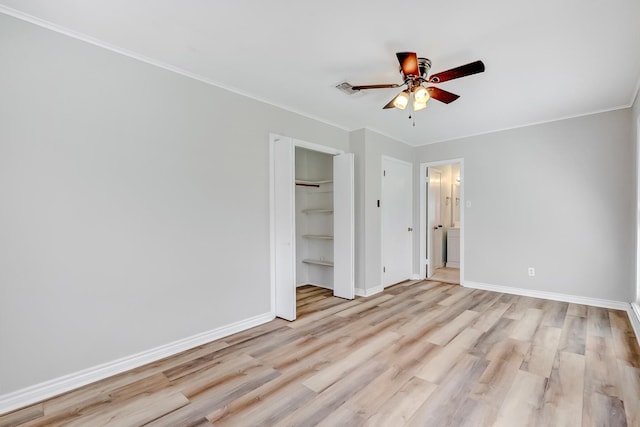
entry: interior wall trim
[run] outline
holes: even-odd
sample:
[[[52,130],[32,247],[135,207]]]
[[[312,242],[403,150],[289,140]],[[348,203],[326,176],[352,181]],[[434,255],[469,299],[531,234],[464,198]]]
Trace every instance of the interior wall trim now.
[[[377,286],[379,287],[369,288],[355,288],[355,295],[361,297],[367,297],[383,292],[384,288],[383,286]]]
[[[0,396],[0,415],[42,401],[83,386],[147,364],[179,353],[250,328],[269,322],[275,318],[274,313],[270,312],[246,319],[185,338],[138,353],[47,381]]]
[[[463,286],[470,288],[510,294],[537,298],[592,306],[627,311],[629,307],[629,303],[618,301],[595,298],[580,296],[551,292],[534,290],[497,285],[493,285],[470,281],[464,281]]]
[[[327,285],[314,283],[312,282],[303,282],[305,283],[300,283],[296,285],[296,288],[309,285],[312,286],[321,288],[331,290],[333,291],[333,287]]]
[[[640,306],[636,302],[629,304],[627,311],[639,345],[640,345]]]
[[[266,98],[256,96],[238,88],[218,82],[203,76],[170,64],[121,47],[54,23],[9,7],[4,5],[0,5],[0,13],[25,21],[38,26],[67,36],[96,46],[166,70],[206,84],[220,88],[247,98],[255,100],[328,125],[349,132],[354,130],[347,127],[341,124],[332,122],[300,110],[295,109]]]
[[[490,291],[537,298],[585,305],[625,311],[627,314],[639,345],[640,345],[640,308],[637,303],[629,303],[618,301],[565,294],[559,293],[518,288],[480,283],[479,282],[465,281],[462,286],[470,288]]]

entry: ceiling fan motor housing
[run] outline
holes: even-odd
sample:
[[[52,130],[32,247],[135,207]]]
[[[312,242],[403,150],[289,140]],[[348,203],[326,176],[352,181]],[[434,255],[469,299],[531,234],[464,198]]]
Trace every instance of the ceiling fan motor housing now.
[[[420,76],[422,79],[427,80],[427,76],[432,64],[430,60],[426,58],[418,58],[418,64],[419,68]]]

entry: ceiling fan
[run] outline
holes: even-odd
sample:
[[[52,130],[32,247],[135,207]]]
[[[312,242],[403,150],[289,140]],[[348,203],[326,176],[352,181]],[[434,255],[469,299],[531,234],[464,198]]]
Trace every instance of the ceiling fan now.
[[[378,84],[353,86],[345,81],[336,87],[351,94],[364,90],[372,89],[396,88],[407,85],[407,88],[394,97],[383,109],[396,108],[404,110],[409,103],[411,97],[413,97],[413,110],[417,111],[426,108],[427,101],[432,98],[444,103],[448,104],[458,99],[458,95],[433,86],[424,87],[422,83],[431,84],[436,84],[486,71],[484,63],[480,60],[428,76],[431,66],[431,60],[417,56],[416,52],[397,52],[396,55],[400,64],[400,72],[403,77],[403,84]]]

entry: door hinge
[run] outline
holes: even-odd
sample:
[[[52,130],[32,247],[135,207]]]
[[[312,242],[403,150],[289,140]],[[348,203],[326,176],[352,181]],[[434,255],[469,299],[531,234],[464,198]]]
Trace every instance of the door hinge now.
[[[386,272],[386,267],[383,266],[383,273]]]
[[[386,176],[386,170],[383,170],[383,176]]]
[[[377,200],[377,206],[379,209],[380,205],[380,200]]]

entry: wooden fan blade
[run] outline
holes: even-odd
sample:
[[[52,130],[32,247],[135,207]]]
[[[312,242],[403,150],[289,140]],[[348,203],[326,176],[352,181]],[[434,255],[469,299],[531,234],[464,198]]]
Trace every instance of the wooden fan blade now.
[[[393,97],[390,102],[386,104],[383,108],[384,109],[386,109],[395,108],[394,104],[393,104],[397,95]]]
[[[428,79],[429,83],[438,83],[459,78],[478,73],[485,71],[485,67],[483,61],[477,61],[464,65],[445,71],[433,75]]]
[[[397,52],[396,55],[400,64],[402,71],[405,76],[411,75],[416,76],[420,75],[417,56],[415,52]]]
[[[431,98],[435,99],[446,104],[448,104],[454,101],[460,97],[457,95],[439,88],[435,87],[427,87],[427,90]]]
[[[410,98],[410,94],[409,90],[404,90],[396,95],[392,100],[383,107],[383,109],[398,108],[402,110],[406,109],[406,105],[405,103],[405,108],[399,107],[397,107],[394,103],[400,96],[405,95],[404,97],[407,104],[408,104]]]
[[[366,85],[354,86],[353,85],[352,90],[359,90],[374,89],[395,88],[402,86],[398,84],[374,84],[372,85]]]

